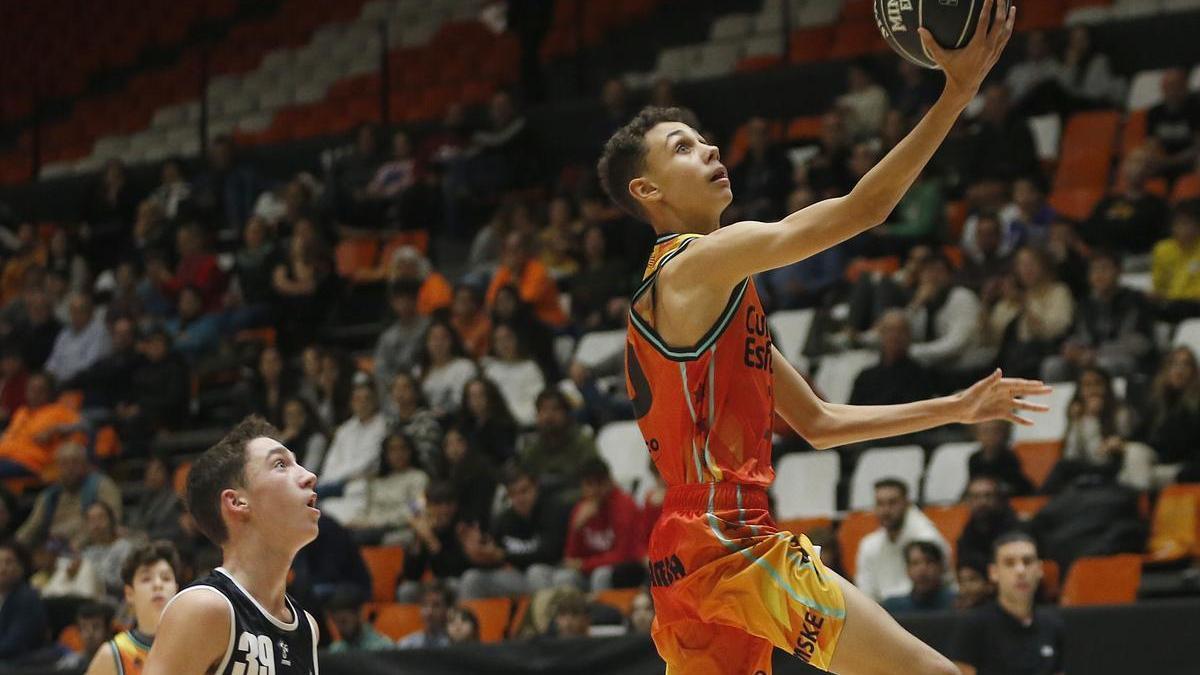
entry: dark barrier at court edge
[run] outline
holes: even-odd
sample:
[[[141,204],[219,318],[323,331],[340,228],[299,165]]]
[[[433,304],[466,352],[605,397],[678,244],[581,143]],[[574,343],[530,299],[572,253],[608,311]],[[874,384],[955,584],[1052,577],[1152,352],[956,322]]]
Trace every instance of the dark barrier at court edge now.
[[[552,673],[556,675],[661,675],[665,669],[651,642],[644,635],[588,640],[543,640],[436,650],[421,650],[321,655],[320,666],[322,675],[512,675],[520,673]],[[1195,675],[1200,672],[1200,661],[1192,648],[1200,618],[1200,599],[1163,600],[1118,607],[1075,608],[1063,611],[1066,627],[1066,672],[1070,675]],[[948,650],[961,614],[941,613],[901,621],[907,628],[939,650]],[[820,672],[777,650],[773,670],[778,675],[810,675]],[[0,675],[60,675],[64,672],[47,669],[12,669],[0,662]]]

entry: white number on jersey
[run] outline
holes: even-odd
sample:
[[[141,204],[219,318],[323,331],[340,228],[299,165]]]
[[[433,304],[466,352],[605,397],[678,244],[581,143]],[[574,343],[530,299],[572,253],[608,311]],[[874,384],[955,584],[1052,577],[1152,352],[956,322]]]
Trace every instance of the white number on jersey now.
[[[234,664],[231,675],[275,675],[274,655],[273,644],[268,637],[254,635],[243,631],[238,641],[237,648],[240,652],[244,652],[244,659]]]

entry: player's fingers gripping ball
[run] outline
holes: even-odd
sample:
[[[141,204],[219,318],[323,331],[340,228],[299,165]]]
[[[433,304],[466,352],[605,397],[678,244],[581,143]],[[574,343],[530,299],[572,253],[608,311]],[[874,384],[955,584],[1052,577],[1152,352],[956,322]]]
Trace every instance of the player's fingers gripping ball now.
[[[874,0],[874,10],[877,24],[884,39],[897,53],[910,62],[931,69],[939,68],[922,46],[918,28],[925,27],[943,48],[957,49],[967,46],[976,31],[981,13],[988,0]],[[1006,0],[993,0],[1002,3]]]

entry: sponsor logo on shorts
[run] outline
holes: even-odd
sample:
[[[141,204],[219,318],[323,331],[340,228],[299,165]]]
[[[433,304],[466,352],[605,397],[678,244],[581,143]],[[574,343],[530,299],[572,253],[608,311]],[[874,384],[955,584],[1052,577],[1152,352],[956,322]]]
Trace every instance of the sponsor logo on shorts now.
[[[810,611],[806,611],[803,618],[803,622],[801,631],[794,654],[806,663],[810,663],[819,645],[819,636],[824,624],[825,618]]]
[[[665,587],[669,586],[686,575],[686,570],[677,555],[671,555],[670,557],[655,561],[650,566],[650,572],[651,586],[656,587]]]

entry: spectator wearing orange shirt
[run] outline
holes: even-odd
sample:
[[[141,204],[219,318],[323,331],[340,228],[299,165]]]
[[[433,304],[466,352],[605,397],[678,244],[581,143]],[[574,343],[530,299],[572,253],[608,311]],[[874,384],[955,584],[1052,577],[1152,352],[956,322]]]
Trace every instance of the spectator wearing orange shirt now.
[[[535,314],[540,321],[555,328],[560,328],[566,324],[567,316],[559,301],[559,294],[556,284],[543,263],[532,256],[531,245],[528,236],[520,232],[512,232],[505,240],[501,256],[501,262],[492,278],[486,297],[488,307],[491,307],[500,288],[512,284],[517,287],[520,299],[532,306]]]
[[[0,439],[0,478],[39,476],[51,463],[54,451],[80,421],[79,414],[71,408],[54,401],[54,385],[50,376],[42,372],[29,374],[26,392],[26,405],[16,411],[8,428]]]
[[[492,322],[486,313],[481,309],[478,291],[472,286],[461,284],[454,290],[454,298],[450,308],[450,322],[458,335],[465,349],[470,356],[476,359],[484,358],[490,350]]]
[[[6,305],[19,296],[25,281],[26,274],[29,269],[42,266],[46,263],[47,253],[46,249],[37,239],[35,226],[30,223],[22,223],[17,230],[18,248],[3,266],[3,271],[0,275],[0,300]]]
[[[393,253],[388,273],[388,283],[394,283],[400,280],[414,280],[420,284],[417,299],[417,312],[423,316],[428,316],[440,309],[450,306],[453,298],[453,288],[445,276],[434,270],[429,260],[413,246],[402,246]]]

